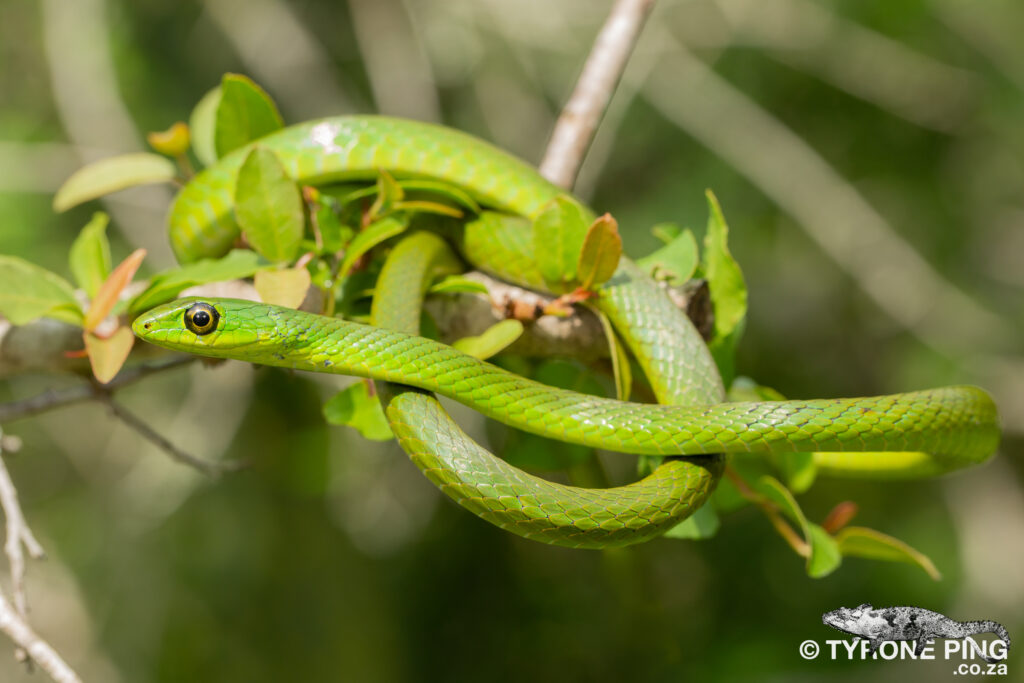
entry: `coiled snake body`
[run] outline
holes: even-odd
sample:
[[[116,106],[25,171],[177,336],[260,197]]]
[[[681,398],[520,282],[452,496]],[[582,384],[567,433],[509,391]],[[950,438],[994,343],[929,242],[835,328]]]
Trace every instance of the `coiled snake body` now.
[[[392,249],[377,284],[371,326],[263,304],[223,299],[182,300],[156,308],[134,322],[137,335],[155,344],[192,353],[312,371],[353,375],[377,379],[393,431],[418,467],[448,495],[487,520],[522,535],[555,544],[579,547],[626,545],[658,535],[699,508],[719,481],[725,453],[814,451],[821,466],[832,473],[889,476],[939,473],[978,462],[993,454],[998,442],[997,412],[988,394],[974,387],[954,387],[872,398],[724,404],[722,383],[708,349],[692,325],[644,272],[626,258],[598,294],[596,305],[610,319],[649,380],[660,405],[628,403],[545,386],[473,358],[443,344],[417,336],[422,292],[435,276],[459,267],[446,242],[432,233],[415,232]],[[568,197],[523,162],[466,134],[432,125],[380,117],[341,117],[292,126],[254,142],[276,153],[293,179],[306,185],[376,177],[382,169],[397,177],[428,177],[462,188],[487,208],[530,219],[555,197]],[[438,392],[511,426],[552,438],[620,452],[675,456],[638,483],[611,489],[584,489],[551,483],[525,473],[496,458],[466,436],[428,392]],[[242,147],[199,174],[179,193],[170,215],[172,245],[181,261],[225,254],[239,234],[232,207],[235,176],[249,149]],[[468,226],[463,256],[479,268],[536,288],[527,243],[479,221]]]

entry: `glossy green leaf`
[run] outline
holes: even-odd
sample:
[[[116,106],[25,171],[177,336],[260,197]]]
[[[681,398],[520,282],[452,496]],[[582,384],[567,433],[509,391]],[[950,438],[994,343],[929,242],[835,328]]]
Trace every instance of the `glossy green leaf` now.
[[[617,399],[628,402],[632,386],[632,376],[629,358],[624,345],[619,338],[609,318],[601,311],[593,309],[601,323],[609,346],[610,356],[612,360]]]
[[[781,482],[770,476],[762,476],[756,482],[755,487],[757,492],[776,505],[786,517],[795,522],[805,531],[808,524],[807,519],[792,494]]]
[[[869,528],[859,527],[846,527],[837,532],[835,537],[840,552],[845,556],[854,556],[878,560],[909,563],[920,567],[934,580],[941,580],[941,575],[930,558],[900,540]]]
[[[403,217],[387,217],[377,221],[358,233],[350,243],[339,271],[343,275],[347,275],[357,260],[373,248],[388,239],[402,233],[408,226],[408,220]]]
[[[795,493],[802,493],[808,490],[814,483],[817,473],[817,467],[814,460],[814,454],[806,452],[796,453],[782,452],[775,454],[775,459],[788,488]]]
[[[710,293],[715,313],[714,338],[709,346],[726,386],[730,385],[735,374],[735,351],[743,330],[747,306],[747,290],[740,267],[731,254],[728,247],[729,230],[716,197],[708,190],[706,194],[709,206],[709,220],[705,237],[702,266],[710,288]]]
[[[199,161],[205,166],[209,166],[217,162],[218,156],[215,141],[217,112],[221,99],[221,87],[217,86],[208,91],[197,104],[191,112],[189,123],[191,135],[192,149]]]
[[[592,290],[601,285],[612,277],[618,265],[622,252],[622,240],[619,234],[617,222],[608,214],[604,214],[593,222],[586,232],[577,265],[577,276],[583,289]]]
[[[651,229],[651,234],[660,240],[666,245],[670,243],[682,233],[683,229],[677,224],[669,222],[655,224]]]
[[[588,227],[588,223],[584,218],[583,209],[578,203],[566,196],[560,196],[546,204],[533,220],[533,236],[534,252],[538,268],[547,285],[556,293],[565,293],[573,290],[577,282],[577,269],[579,257]]]
[[[67,281],[54,273],[15,256],[0,255],[0,315],[5,316],[13,325],[22,325],[41,317],[48,317],[79,326],[83,323],[84,315],[75,297],[73,288]]]
[[[821,527],[812,523],[807,523],[807,540],[810,546],[810,555],[807,560],[806,569],[808,575],[812,578],[822,578],[832,573],[840,566],[842,559],[839,544]]]
[[[525,330],[521,321],[513,319],[505,319],[491,326],[480,335],[462,338],[454,342],[451,346],[463,352],[480,359],[486,359],[499,353],[517,340]]]
[[[461,209],[445,204],[437,202],[422,200],[404,200],[393,203],[392,208],[393,211],[403,211],[413,213],[425,213],[446,216],[454,218],[461,218],[465,215]]]
[[[160,273],[151,278],[149,286],[132,300],[128,308],[129,314],[137,314],[162,303],[173,300],[183,290],[196,285],[238,279],[252,276],[261,269],[269,267],[254,251],[237,249],[218,259],[205,259]]]
[[[62,212],[80,204],[117,191],[139,185],[173,181],[177,176],[177,169],[172,161],[161,155],[150,153],[134,153],[102,159],[87,165],[73,173],[56,192],[53,201],[53,209],[58,212]]]
[[[373,219],[387,214],[394,210],[395,204],[401,201],[404,197],[404,192],[401,187],[388,172],[381,170],[379,174],[376,186],[376,198],[369,211],[369,216]]]
[[[488,288],[482,283],[465,277],[461,275],[450,275],[430,287],[429,293],[433,294],[442,293],[471,293],[488,295]]]
[[[468,210],[474,213],[480,213],[481,209],[479,205],[471,196],[461,189],[453,185],[434,180],[418,179],[405,179],[397,182],[406,193],[425,193],[446,198]]]
[[[697,267],[699,259],[697,242],[691,230],[684,229],[664,246],[647,256],[637,260],[637,264],[652,275],[655,279],[666,280],[670,285],[678,286],[683,284],[692,277]]]
[[[689,517],[671,528],[664,534],[664,538],[683,539],[705,539],[715,536],[721,525],[719,517],[711,504],[705,504]]]
[[[236,218],[250,246],[258,253],[273,262],[285,262],[293,260],[297,255],[305,226],[302,199],[297,185],[288,175],[275,153],[257,145],[249,152],[238,173],[235,191],[235,212]]]
[[[214,146],[218,157],[222,157],[233,150],[283,127],[283,120],[276,106],[268,94],[247,76],[228,73],[223,77],[220,88],[221,96],[216,109],[215,118]]]
[[[369,384],[365,381],[357,381],[328,400],[323,407],[324,418],[331,424],[348,426],[354,428],[365,438],[376,441],[386,441],[394,438],[378,397],[369,393]]]
[[[104,213],[97,212],[81,231],[71,246],[69,254],[69,266],[76,282],[87,294],[90,298],[94,297],[102,284],[110,273],[112,266],[109,242],[105,233],[110,218]]]

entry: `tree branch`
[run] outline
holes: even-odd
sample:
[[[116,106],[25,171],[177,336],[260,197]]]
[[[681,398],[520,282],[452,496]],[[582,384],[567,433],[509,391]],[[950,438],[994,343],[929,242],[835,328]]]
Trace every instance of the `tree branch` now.
[[[59,683],[80,683],[81,679],[77,674],[45,640],[38,636],[14,608],[4,594],[0,590],[0,629],[28,654],[32,661],[49,674],[51,678]]]
[[[182,366],[196,360],[195,357],[178,355],[165,358],[153,363],[142,364],[125,369],[107,385],[99,385],[93,382],[89,382],[59,390],[49,390],[37,395],[16,401],[0,404],[0,424],[35,415],[68,405],[94,399],[104,393],[109,394],[151,375]]]
[[[248,463],[239,461],[231,462],[218,462],[206,460],[185,452],[160,434],[142,419],[115,401],[109,393],[103,392],[97,396],[121,422],[170,456],[174,460],[194,468],[211,477],[216,477],[224,473],[235,471],[248,467]]]
[[[602,116],[612,96],[645,21],[653,6],[655,0],[617,0],[597,37],[572,94],[560,116],[539,168],[542,175],[560,187],[567,189],[571,188]]]
[[[0,505],[6,518],[6,540],[3,548],[9,558],[14,604],[0,590],[0,630],[9,636],[17,646],[16,655],[19,660],[29,658],[49,674],[56,681],[80,681],[79,677],[63,660],[52,647],[38,636],[27,623],[27,603],[24,587],[25,564],[23,546],[34,560],[44,557],[44,551],[27,524],[19,502],[16,489],[11,479],[4,460],[4,446],[8,443],[0,430]]]

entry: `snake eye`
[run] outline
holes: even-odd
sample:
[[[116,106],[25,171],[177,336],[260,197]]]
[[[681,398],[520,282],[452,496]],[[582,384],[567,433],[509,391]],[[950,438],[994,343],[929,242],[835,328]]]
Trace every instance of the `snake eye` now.
[[[186,310],[184,317],[184,321],[187,328],[195,334],[200,336],[208,334],[212,332],[216,329],[219,318],[219,314],[214,307],[204,303],[197,303]]]

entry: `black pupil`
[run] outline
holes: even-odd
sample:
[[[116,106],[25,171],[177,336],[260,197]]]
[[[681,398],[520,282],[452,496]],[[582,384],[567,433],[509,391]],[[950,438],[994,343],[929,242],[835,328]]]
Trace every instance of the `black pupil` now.
[[[193,314],[193,324],[198,327],[202,328],[210,324],[211,320],[210,314],[204,310],[200,310]]]

